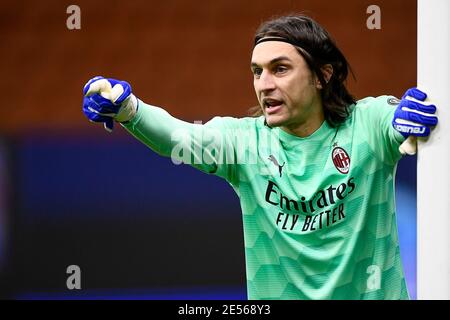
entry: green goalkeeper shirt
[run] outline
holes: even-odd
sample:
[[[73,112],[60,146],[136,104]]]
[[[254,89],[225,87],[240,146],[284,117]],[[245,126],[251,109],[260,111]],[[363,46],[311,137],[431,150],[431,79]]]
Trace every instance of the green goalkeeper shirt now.
[[[243,219],[248,299],[409,299],[400,254],[395,209],[395,179],[396,165],[401,156],[397,148],[404,140],[401,134],[394,130],[391,123],[398,100],[390,96],[364,98],[352,106],[350,115],[344,123],[334,129],[325,121],[315,132],[305,138],[292,135],[279,128],[270,128],[265,124],[264,117],[249,118],[216,117],[204,124],[191,124],[175,118],[162,109],[139,101],[138,114],[124,126],[127,130],[159,154],[170,157],[174,162],[190,164],[204,172],[218,175],[229,182],[240,198]]]

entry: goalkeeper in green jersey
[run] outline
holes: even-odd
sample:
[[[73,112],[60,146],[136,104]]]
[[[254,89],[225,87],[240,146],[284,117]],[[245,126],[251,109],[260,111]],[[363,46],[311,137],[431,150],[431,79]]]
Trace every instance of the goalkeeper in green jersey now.
[[[90,121],[101,122],[111,131],[116,120],[134,136],[159,154],[169,157],[176,163],[187,163],[202,171],[222,177],[233,187],[240,199],[243,217],[248,299],[409,299],[400,255],[396,221],[394,185],[396,165],[401,156],[399,146],[410,136],[427,136],[437,123],[436,107],[425,102],[426,94],[415,88],[409,89],[401,100],[391,96],[369,97],[356,102],[344,85],[349,68],[346,60],[325,29],[308,17],[300,15],[282,17],[263,23],[256,33],[251,61],[255,92],[259,102],[256,116],[242,118],[216,117],[205,124],[192,124],[176,119],[161,108],[147,104],[135,97],[128,82],[98,77],[91,79],[84,87],[83,111]]]

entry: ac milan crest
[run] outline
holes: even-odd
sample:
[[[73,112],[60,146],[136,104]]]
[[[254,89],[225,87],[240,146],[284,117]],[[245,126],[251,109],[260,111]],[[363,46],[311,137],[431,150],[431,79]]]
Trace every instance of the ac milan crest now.
[[[350,166],[350,158],[347,153],[343,148],[339,147],[335,147],[332,152],[332,157],[333,163],[338,171],[343,174],[347,174],[349,172]]]

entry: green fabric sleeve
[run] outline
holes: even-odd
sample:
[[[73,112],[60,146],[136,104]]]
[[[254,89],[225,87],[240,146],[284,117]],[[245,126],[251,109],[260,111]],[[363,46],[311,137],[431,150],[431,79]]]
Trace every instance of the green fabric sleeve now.
[[[395,165],[399,161],[402,156],[398,148],[405,139],[400,133],[393,128],[392,122],[398,99],[392,96],[380,96],[375,98],[369,97],[359,101],[356,115],[359,119],[357,127],[362,135],[365,135],[370,146],[376,157],[384,163],[391,165]]]
[[[227,117],[216,117],[204,124],[186,122],[174,117],[162,108],[150,105],[139,100],[138,112],[132,120],[126,123],[122,124],[124,128],[139,140],[149,147],[158,154],[166,157],[170,157],[175,164],[188,164],[206,173],[218,175],[233,184],[236,180],[236,167],[232,161],[227,161],[227,157],[230,158],[234,157],[233,125],[235,126],[239,124],[239,119]]]

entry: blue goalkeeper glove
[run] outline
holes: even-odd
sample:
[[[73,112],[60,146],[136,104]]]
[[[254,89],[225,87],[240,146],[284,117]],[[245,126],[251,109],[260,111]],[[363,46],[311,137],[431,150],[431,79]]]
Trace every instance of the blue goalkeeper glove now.
[[[99,76],[93,78],[87,82],[83,89],[83,93],[84,97],[83,102],[83,112],[90,121],[95,122],[103,122],[106,130],[110,132],[113,130],[113,126],[114,120],[118,122],[126,122],[132,119],[136,115],[138,104],[137,99],[132,93],[131,86],[126,82],[113,79],[109,79]]]
[[[425,101],[428,95],[416,88],[411,88],[406,91],[399,104],[394,114],[394,117],[392,123],[393,127],[398,131],[406,138],[410,136],[410,135],[418,137],[425,137],[429,135],[432,127],[436,126],[438,122],[438,118],[435,114],[436,110],[436,106]]]

